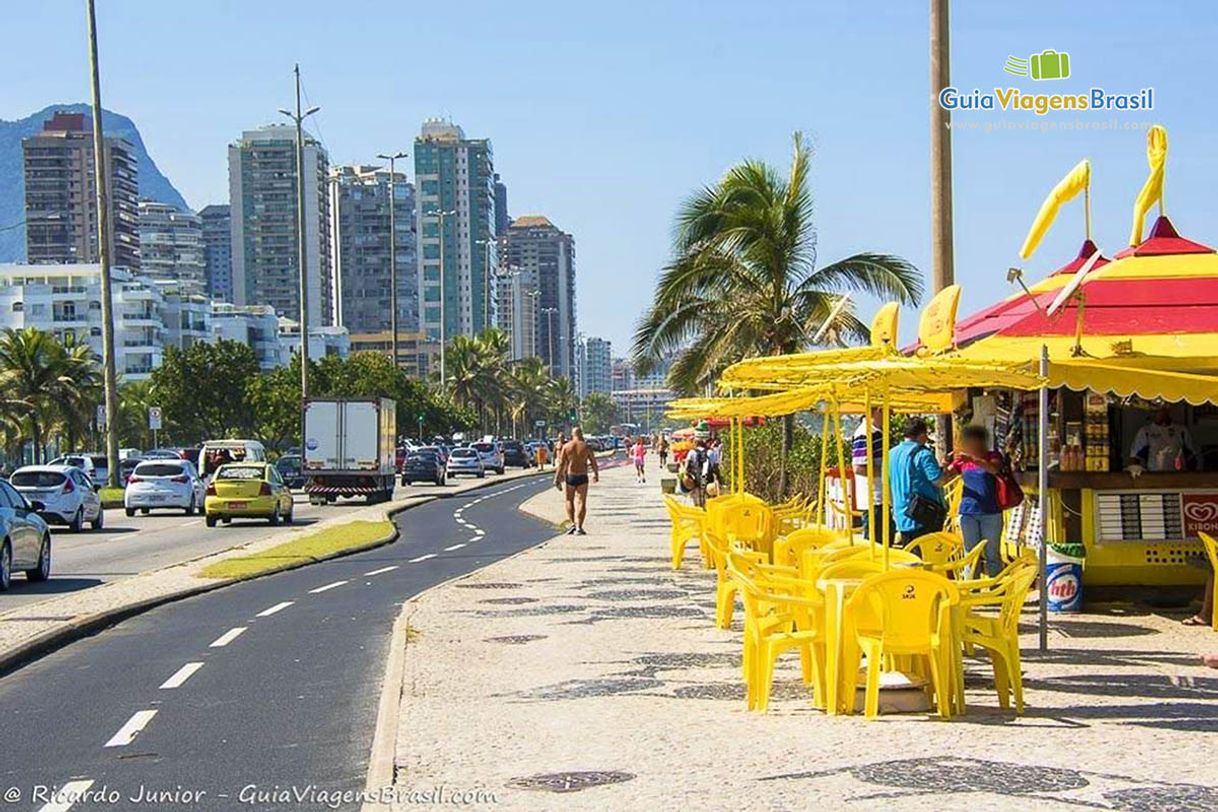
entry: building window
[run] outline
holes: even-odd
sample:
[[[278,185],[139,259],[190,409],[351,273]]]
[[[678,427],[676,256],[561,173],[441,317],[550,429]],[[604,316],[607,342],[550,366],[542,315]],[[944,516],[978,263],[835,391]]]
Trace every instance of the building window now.
[[[12,303],[12,312],[24,312],[24,303],[20,301]]]

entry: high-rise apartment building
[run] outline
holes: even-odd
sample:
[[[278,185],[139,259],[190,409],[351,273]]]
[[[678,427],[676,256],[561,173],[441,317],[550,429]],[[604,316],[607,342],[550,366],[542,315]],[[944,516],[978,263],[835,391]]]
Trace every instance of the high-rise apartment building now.
[[[542,358],[552,375],[570,378],[574,373],[576,323],[575,308],[575,254],[573,237],[559,229],[544,216],[523,216],[512,221],[502,240],[504,254],[502,264],[510,272],[518,272],[535,283],[537,292],[537,331],[536,354]]]
[[[206,288],[206,270],[201,217],[192,213],[184,212],[171,205],[149,200],[139,201],[139,231],[142,274],[153,279],[174,282],[184,294],[202,294]]]
[[[204,207],[200,212],[206,269],[206,288],[208,296],[214,300],[231,302],[233,298],[231,216],[229,204],[215,204]]]
[[[495,172],[494,179],[495,231],[497,237],[502,237],[510,223],[508,212],[507,199],[508,192],[506,184],[501,180],[499,174]]]
[[[494,230],[494,181],[492,148],[488,139],[467,139],[461,128],[445,120],[427,120],[414,144],[418,249],[420,325],[430,340],[476,334],[492,323],[492,271],[497,266]]]
[[[339,166],[333,173],[334,209],[337,213],[333,242],[335,254],[333,265],[336,270],[340,324],[354,334],[389,332],[391,327],[390,296],[390,227],[389,196],[392,185],[397,257],[397,315],[399,336],[416,334],[419,330],[415,227],[415,191],[403,172],[397,172],[391,184],[389,170],[371,166]]]
[[[299,318],[299,286],[297,232],[297,187],[295,127],[288,125],[269,125],[243,133],[241,139],[229,146],[233,303],[237,305],[271,305],[280,315]],[[306,251],[307,301],[310,327],[333,324],[329,197],[326,191],[329,161],[325,148],[306,134],[304,149],[304,184],[305,210],[303,220]]]
[[[610,394],[613,388],[612,371],[611,341],[592,336],[580,336],[577,346],[577,372],[578,392],[581,399],[593,393]]]
[[[496,326],[508,336],[510,344],[510,357],[514,360],[540,356],[538,349],[538,321],[540,292],[538,288],[536,271],[514,269],[508,272],[501,272],[496,281]]]
[[[61,113],[53,114],[39,134],[22,139],[25,192],[26,247],[28,262],[36,264],[98,263],[96,190],[93,157],[94,153],[92,131],[86,128],[84,113]],[[140,264],[138,221],[138,168],[132,146],[122,138],[106,137],[105,142],[105,160],[108,171],[110,260],[112,265],[138,271]]]

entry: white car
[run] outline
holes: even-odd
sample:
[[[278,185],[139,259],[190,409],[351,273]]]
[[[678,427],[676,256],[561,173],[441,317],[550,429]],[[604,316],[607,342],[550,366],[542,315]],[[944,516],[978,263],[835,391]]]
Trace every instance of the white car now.
[[[69,465],[83,470],[97,489],[107,484],[108,480],[108,458],[103,454],[75,453],[58,456],[49,462],[48,465]]]
[[[10,484],[28,500],[40,502],[43,506],[39,513],[49,524],[67,525],[70,531],[79,532],[87,521],[95,531],[104,527],[104,512],[100,498],[94,488],[94,483],[81,468],[68,464],[25,466],[19,469],[10,477]]]
[[[490,440],[484,440],[470,445],[475,450],[481,459],[485,468],[492,470],[501,475],[505,472],[505,460],[501,442]]]
[[[138,510],[147,515],[150,510],[167,508],[184,510],[187,516],[203,510],[206,487],[194,466],[189,460],[144,460],[137,465],[128,480],[124,495],[124,505],[127,517],[133,516]]]
[[[485,466],[479,453],[475,449],[467,447],[459,447],[453,449],[450,454],[446,466],[446,475],[451,478],[461,474],[473,475],[484,479],[486,472]]]

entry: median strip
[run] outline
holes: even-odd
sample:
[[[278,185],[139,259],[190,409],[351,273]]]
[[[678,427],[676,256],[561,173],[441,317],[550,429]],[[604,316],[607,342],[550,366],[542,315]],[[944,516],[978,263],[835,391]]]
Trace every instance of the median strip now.
[[[233,557],[211,564],[198,573],[199,577],[206,578],[242,579],[331,557],[347,550],[365,547],[393,535],[395,528],[391,521],[357,520],[311,533],[250,555]]]

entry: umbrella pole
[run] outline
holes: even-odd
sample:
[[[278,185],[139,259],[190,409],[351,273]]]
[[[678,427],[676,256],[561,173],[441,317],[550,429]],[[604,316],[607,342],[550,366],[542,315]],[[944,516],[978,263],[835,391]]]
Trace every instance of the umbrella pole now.
[[[845,440],[842,428],[840,403],[834,402],[834,420],[837,442],[837,450],[839,474],[845,519],[849,541],[853,545],[854,538],[853,529],[853,495],[851,486],[852,480],[847,474],[844,449]]]
[[[869,557],[874,558],[875,554],[876,536],[874,508],[874,482],[873,437],[874,429],[871,413],[871,394],[869,389],[864,396],[864,420],[867,488],[864,497],[868,531]]]
[[[1038,429],[1039,433],[1038,476],[1038,509],[1040,520],[1040,538],[1039,561],[1040,578],[1039,623],[1039,647],[1041,651],[1048,651],[1047,626],[1047,596],[1048,494],[1048,465],[1049,393],[1047,382],[1042,380],[1038,400]],[[1048,375],[1048,354],[1047,345],[1042,345],[1039,368],[1040,376],[1045,380]]]
[[[817,524],[818,531],[824,526],[824,519],[829,508],[825,486],[826,463],[828,452],[828,419],[827,408],[822,404],[821,414],[822,418],[822,436],[821,451],[819,463],[817,500],[819,504]]]
[[[738,480],[739,484],[738,489],[742,495],[745,491],[745,463],[744,452],[743,423],[742,419],[737,418],[735,424],[736,431],[738,440],[737,443],[739,451],[738,456]]]
[[[886,473],[882,475],[882,515],[881,519],[884,523],[883,530],[883,546],[884,570],[887,571],[889,564],[889,549],[892,543],[891,534],[893,524],[889,517],[891,498],[889,477]],[[882,435],[882,466],[888,466],[889,460],[890,412],[890,396],[886,387],[883,394]]]

